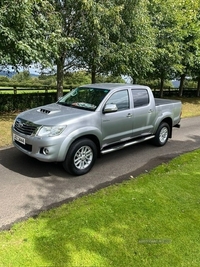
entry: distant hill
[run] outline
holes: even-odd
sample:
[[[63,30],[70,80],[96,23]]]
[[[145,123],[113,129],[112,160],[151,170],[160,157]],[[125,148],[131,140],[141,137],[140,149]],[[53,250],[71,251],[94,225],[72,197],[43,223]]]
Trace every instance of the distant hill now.
[[[11,78],[18,72],[10,71],[0,71],[0,76],[5,76],[9,78]],[[40,75],[32,73],[31,73],[29,74],[33,77],[37,77]]]
[[[173,83],[174,88],[179,88],[180,82],[179,80],[172,80],[172,85]]]
[[[5,76],[10,78],[16,74],[16,72],[6,71],[0,71],[0,76]]]

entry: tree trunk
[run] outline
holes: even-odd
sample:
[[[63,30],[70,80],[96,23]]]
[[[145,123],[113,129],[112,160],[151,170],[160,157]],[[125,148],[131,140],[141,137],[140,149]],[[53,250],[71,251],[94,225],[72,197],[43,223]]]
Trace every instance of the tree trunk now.
[[[96,68],[93,64],[91,72],[91,80],[92,84],[96,83]]]
[[[184,85],[185,78],[186,76],[187,75],[183,74],[179,77],[181,77],[180,81],[179,92],[179,97],[182,97],[183,93]]]
[[[197,85],[197,97],[199,97],[200,95],[200,77],[199,75],[197,82],[198,80]]]
[[[131,82],[132,84],[136,84],[136,78],[132,77],[131,78]]]
[[[163,98],[164,82],[164,78],[161,78],[160,87],[160,97]]]
[[[61,56],[57,61],[57,99],[58,99],[63,96],[63,88],[64,72],[64,66],[65,56]]]

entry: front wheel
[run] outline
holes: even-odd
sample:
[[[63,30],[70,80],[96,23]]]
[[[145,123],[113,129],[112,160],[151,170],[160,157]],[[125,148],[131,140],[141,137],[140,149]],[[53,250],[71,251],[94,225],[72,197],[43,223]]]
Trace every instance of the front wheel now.
[[[155,133],[155,138],[153,139],[154,145],[158,146],[162,146],[165,145],[168,140],[170,131],[170,128],[168,123],[162,122],[164,123],[161,123],[157,130],[156,135]]]
[[[72,144],[63,163],[63,166],[66,171],[71,174],[74,175],[78,176],[79,175],[83,175],[90,171],[94,164],[97,157],[97,149],[95,144],[92,140],[85,138],[76,141]]]

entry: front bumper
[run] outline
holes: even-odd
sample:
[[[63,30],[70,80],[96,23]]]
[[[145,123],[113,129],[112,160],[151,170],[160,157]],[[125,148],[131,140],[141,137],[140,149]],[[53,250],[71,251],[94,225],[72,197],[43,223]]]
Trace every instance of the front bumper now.
[[[16,148],[24,153],[41,161],[48,162],[53,162],[62,161],[64,160],[64,156],[60,157],[60,151],[62,144],[65,140],[65,136],[59,135],[60,136],[50,137],[38,137],[34,135],[32,136],[25,135],[16,131],[12,126],[12,140],[13,144]]]

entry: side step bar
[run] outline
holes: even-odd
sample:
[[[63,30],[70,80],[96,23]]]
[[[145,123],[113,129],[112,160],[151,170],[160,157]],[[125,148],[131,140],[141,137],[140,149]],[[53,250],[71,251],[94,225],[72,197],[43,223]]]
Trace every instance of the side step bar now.
[[[156,136],[154,135],[146,137],[144,137],[139,139],[124,143],[116,145],[111,146],[113,147],[109,146],[110,147],[101,151],[101,154],[105,154],[115,151],[122,149],[129,146],[143,142],[154,138]]]

